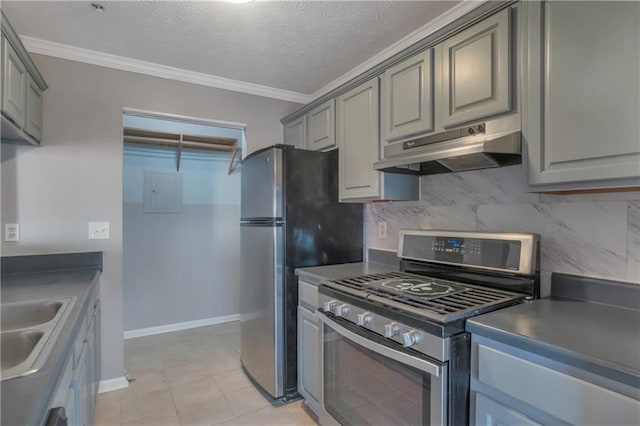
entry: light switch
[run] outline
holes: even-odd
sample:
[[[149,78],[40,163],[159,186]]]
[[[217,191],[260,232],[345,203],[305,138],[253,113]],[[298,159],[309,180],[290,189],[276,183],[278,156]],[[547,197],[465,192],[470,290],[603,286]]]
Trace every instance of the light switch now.
[[[88,239],[110,239],[110,222],[89,222],[89,226]]]

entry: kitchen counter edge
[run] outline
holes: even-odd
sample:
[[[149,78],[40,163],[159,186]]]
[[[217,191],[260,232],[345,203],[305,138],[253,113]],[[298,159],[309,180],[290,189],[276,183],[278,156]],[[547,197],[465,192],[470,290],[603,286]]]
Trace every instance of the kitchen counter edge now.
[[[59,336],[43,368],[34,374],[1,382],[2,390],[2,407],[1,424],[45,424],[48,414],[49,404],[64,372],[64,367],[70,356],[76,336],[80,331],[85,313],[91,300],[90,296],[98,284],[101,268],[98,266],[89,268],[15,273],[2,276],[2,284],[3,302],[6,297],[5,292],[17,291],[29,295],[38,294],[38,298],[58,298],[76,296],[77,300],[65,322],[63,331]],[[10,302],[32,300],[32,296],[9,296]],[[45,297],[38,290],[47,289]],[[19,291],[5,286],[19,287]]]

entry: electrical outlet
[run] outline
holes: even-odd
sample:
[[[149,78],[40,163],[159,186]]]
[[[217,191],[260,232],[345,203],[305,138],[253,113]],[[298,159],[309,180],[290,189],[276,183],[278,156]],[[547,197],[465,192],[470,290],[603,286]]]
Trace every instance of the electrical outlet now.
[[[15,242],[19,241],[20,236],[19,231],[19,224],[11,223],[7,223],[6,225],[5,223],[5,228],[4,241],[11,242]]]
[[[88,239],[110,239],[110,222],[89,222],[89,228]]]
[[[387,238],[387,222],[385,221],[378,221],[378,238],[383,240]]]

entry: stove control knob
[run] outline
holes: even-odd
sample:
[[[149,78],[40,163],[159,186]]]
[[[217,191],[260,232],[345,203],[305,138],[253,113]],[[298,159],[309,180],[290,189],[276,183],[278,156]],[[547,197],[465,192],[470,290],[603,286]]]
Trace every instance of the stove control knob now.
[[[370,313],[367,312],[363,313],[357,314],[356,320],[356,324],[360,326],[365,326],[370,324],[372,320],[372,316]]]
[[[418,336],[416,332],[414,331],[409,331],[402,334],[403,346],[406,347],[410,347],[415,345],[418,341]]]
[[[349,305],[345,304],[343,304],[341,305],[335,306],[334,310],[334,314],[339,317],[345,317],[349,310]]]
[[[395,323],[392,323],[384,325],[384,337],[390,338],[396,336],[399,332],[399,328]]]
[[[334,308],[337,304],[337,301],[333,300],[332,300],[324,303],[324,311],[329,312],[333,312]]]

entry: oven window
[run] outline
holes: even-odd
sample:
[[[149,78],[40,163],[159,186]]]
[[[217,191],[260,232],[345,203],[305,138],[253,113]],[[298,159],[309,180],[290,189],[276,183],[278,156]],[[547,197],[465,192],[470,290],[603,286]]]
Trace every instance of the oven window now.
[[[421,425],[430,423],[431,376],[383,356],[352,342],[325,325],[324,330],[324,407],[341,425]]]

